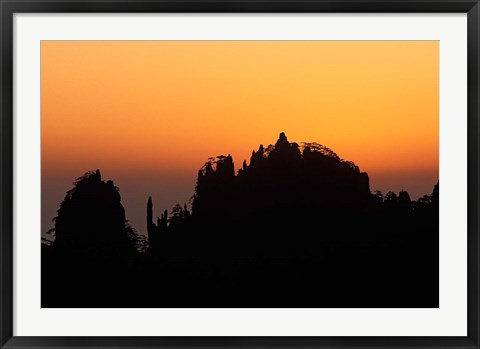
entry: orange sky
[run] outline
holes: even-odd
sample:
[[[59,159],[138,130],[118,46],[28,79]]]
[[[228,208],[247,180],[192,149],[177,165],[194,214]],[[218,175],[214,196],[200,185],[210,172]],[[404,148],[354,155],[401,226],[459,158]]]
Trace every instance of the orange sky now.
[[[372,190],[408,190],[414,198],[430,192],[438,178],[438,103],[439,43],[432,41],[355,41],[133,41],[129,42],[43,41],[41,45],[42,203],[44,221],[54,216],[59,203],[75,178],[87,171],[99,168],[120,187],[127,215],[138,230],[144,231],[144,202],[152,193],[159,212],[177,202],[185,202],[193,192],[197,170],[211,156],[232,154],[237,169],[258,145],[274,143],[281,131],[285,131],[290,141],[315,141],[330,147],[342,158],[353,161],[370,175]]]

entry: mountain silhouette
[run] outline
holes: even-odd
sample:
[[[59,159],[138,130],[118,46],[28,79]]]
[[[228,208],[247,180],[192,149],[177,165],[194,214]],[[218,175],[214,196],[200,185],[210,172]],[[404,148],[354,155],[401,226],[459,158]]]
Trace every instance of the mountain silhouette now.
[[[331,150],[317,143],[307,143],[300,146],[296,143],[289,143],[285,134],[281,133],[276,145],[270,145],[265,149],[262,144],[257,151],[253,151],[248,166],[244,160],[243,166],[236,176],[231,155],[212,158],[199,170],[192,206],[192,215],[186,210],[186,221],[206,225],[214,221],[216,227],[221,228],[221,221],[237,227],[251,227],[265,226],[276,229],[280,226],[293,225],[297,228],[321,217],[327,220],[332,217],[332,213],[351,214],[368,206],[372,199],[370,192],[368,175],[362,171],[352,162],[342,160]],[[147,215],[147,224],[151,246],[155,246],[160,230],[167,228],[167,213],[163,213],[156,226],[153,221],[151,214]],[[304,215],[300,220],[295,212]],[[312,215],[304,214],[313,210]],[[151,208],[152,199],[148,201]]]
[[[414,201],[406,191],[371,194],[368,175],[352,162],[341,159],[334,151],[318,143],[293,143],[282,132],[276,143],[253,151],[249,163],[245,161],[237,172],[231,155],[210,158],[198,171],[197,182],[190,206],[177,204],[171,211],[165,210],[155,219],[154,198],[148,197],[146,208],[148,247],[127,223],[118,190],[111,181],[102,181],[100,171],[89,172],[78,179],[61,204],[55,222],[55,241],[52,246],[42,246],[42,306],[49,307],[380,307],[438,307],[438,220],[439,184],[434,185],[432,193]]]
[[[120,201],[118,189],[111,180],[106,182],[101,180],[101,174],[98,170],[94,172],[88,172],[76,180],[72,189],[68,191],[65,198],[60,205],[57,217],[54,218],[55,226],[55,245],[60,249],[71,252],[77,250],[92,248],[102,249],[104,254],[107,250],[126,253],[131,252],[133,247],[130,243],[124,208]]]
[[[311,207],[322,209],[342,210],[360,208],[368,202],[370,194],[368,175],[359,171],[358,167],[351,162],[341,160],[332,150],[317,144],[311,144],[300,146],[296,143],[289,143],[285,134],[281,133],[276,145],[271,145],[264,149],[262,145],[252,153],[249,166],[244,163],[237,176],[234,175],[233,161],[231,156],[221,157],[216,160],[216,169],[213,171],[212,163],[208,162],[198,174],[197,186],[192,208],[194,215],[207,217],[217,215],[243,219],[245,215],[259,213],[267,220],[273,216],[283,216],[282,225],[293,216],[287,213],[292,209],[307,209]]]
[[[125,210],[121,202],[119,190],[111,180],[103,181],[99,170],[85,173],[74,182],[74,187],[68,191],[58,210],[58,214],[53,220],[55,224],[55,241],[52,247],[42,246],[42,299],[63,300],[74,301],[76,306],[90,306],[93,299],[108,306],[110,300],[115,293],[122,294],[131,288],[125,285],[124,275],[132,271],[133,264],[138,255],[137,249],[141,240],[125,219]]]

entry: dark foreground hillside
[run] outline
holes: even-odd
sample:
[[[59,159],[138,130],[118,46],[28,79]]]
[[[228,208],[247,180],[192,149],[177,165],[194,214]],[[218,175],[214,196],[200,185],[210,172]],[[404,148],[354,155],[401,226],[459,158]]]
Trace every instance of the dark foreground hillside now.
[[[178,205],[154,219],[154,199],[148,198],[146,205],[148,244],[127,224],[118,189],[111,181],[102,181],[100,171],[88,173],[78,179],[61,204],[56,218],[53,244],[42,246],[42,307],[438,307],[438,212],[439,186],[432,186],[432,193],[412,202],[407,192],[380,194],[370,192],[368,175],[352,163],[341,159],[331,150],[316,143],[302,144],[290,143],[282,132],[276,144],[253,151],[249,164],[245,162],[236,174],[231,156],[212,158],[200,169],[191,208]]]

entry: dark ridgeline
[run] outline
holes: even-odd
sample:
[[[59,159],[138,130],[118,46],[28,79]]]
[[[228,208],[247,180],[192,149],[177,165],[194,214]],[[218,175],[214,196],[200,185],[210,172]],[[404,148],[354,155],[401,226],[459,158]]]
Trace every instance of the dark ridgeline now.
[[[377,307],[438,307],[438,182],[431,194],[413,202],[407,192],[370,193],[368,176],[351,162],[342,160],[331,150],[317,143],[291,144],[282,132],[276,144],[253,151],[249,165],[245,161],[236,175],[231,155],[212,158],[200,169],[190,211],[186,205],[176,205],[170,213],[166,210],[155,220],[152,197],[148,198],[147,211],[148,248],[125,222],[125,215],[118,191],[111,181],[102,182],[98,171],[84,176],[67,195],[58,212],[55,227],[55,243],[51,246],[45,246],[42,255],[42,307]]]

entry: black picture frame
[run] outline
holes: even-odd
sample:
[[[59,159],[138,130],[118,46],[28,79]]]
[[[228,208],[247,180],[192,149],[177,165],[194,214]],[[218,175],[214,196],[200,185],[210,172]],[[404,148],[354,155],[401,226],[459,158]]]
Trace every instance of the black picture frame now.
[[[2,116],[0,129],[1,151],[0,193],[1,199],[0,221],[1,225],[1,264],[0,287],[1,294],[0,337],[1,348],[87,347],[91,348],[122,347],[134,348],[147,347],[175,348],[212,347],[271,347],[294,348],[304,347],[345,348],[353,347],[418,348],[422,347],[449,348],[480,348],[479,305],[479,199],[480,195],[479,174],[479,92],[480,5],[478,0],[373,0],[365,1],[343,0],[198,0],[115,0],[0,0],[1,26],[1,67],[0,71],[2,84],[0,98]],[[129,13],[161,12],[166,13],[230,13],[310,13],[315,12],[342,13],[437,13],[446,12],[467,13],[468,27],[468,312],[468,333],[466,337],[17,337],[13,336],[13,194],[14,175],[13,170],[13,17],[15,13],[45,13],[92,13],[96,12]]]

